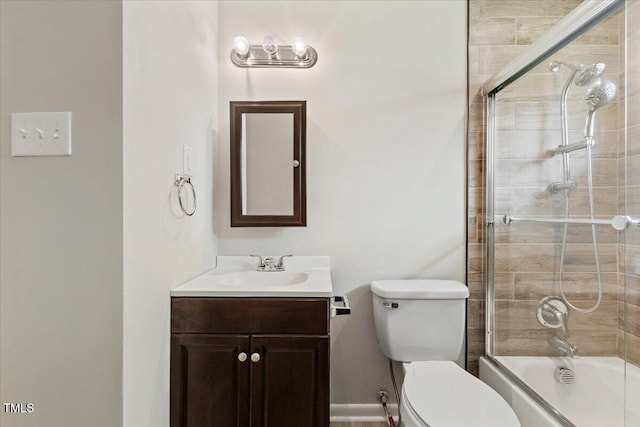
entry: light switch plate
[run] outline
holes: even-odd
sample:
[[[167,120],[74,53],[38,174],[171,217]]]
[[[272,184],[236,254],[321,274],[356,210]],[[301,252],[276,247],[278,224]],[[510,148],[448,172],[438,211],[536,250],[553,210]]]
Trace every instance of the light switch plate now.
[[[12,143],[11,156],[69,156],[72,154],[71,135],[71,112],[31,112],[29,113],[12,113]]]

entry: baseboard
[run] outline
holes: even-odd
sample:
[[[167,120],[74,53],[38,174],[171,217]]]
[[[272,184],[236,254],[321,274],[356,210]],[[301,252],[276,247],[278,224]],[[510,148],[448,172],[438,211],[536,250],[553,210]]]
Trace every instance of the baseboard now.
[[[381,404],[330,404],[330,422],[373,422],[386,421]],[[394,417],[397,417],[397,404],[387,404],[388,408]]]

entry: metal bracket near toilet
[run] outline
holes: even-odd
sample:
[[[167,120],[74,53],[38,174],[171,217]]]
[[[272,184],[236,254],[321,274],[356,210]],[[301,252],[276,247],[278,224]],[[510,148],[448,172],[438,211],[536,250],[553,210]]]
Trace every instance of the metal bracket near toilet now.
[[[335,296],[331,298],[330,310],[331,312],[331,318],[339,315],[351,315],[351,309],[348,298],[345,296]],[[333,303],[342,302],[344,306],[337,306]]]

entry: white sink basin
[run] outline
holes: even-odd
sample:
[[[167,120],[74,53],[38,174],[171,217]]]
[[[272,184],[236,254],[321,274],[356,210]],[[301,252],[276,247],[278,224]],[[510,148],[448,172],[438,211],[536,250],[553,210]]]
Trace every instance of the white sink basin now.
[[[330,259],[326,256],[299,256],[287,257],[284,261],[285,271],[256,271],[258,262],[256,258],[248,256],[217,256],[217,267],[171,290],[171,296],[176,297],[333,297],[330,269]]]
[[[221,285],[239,287],[250,287],[259,285],[267,287],[299,285],[303,283],[309,278],[309,274],[305,272],[288,272],[290,271],[271,272],[245,271],[247,272],[242,272],[228,273],[220,275],[218,280]]]

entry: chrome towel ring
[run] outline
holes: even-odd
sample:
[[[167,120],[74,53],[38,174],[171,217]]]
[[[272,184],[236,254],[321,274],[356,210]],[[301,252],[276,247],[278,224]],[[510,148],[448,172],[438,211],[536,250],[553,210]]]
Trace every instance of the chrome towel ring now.
[[[178,199],[180,207],[184,214],[188,216],[192,216],[196,210],[196,194],[195,189],[191,180],[192,177],[188,175],[175,174],[175,184],[178,188]],[[193,205],[191,211],[187,210],[186,204],[183,200],[182,191],[187,183],[191,190],[193,198]]]

